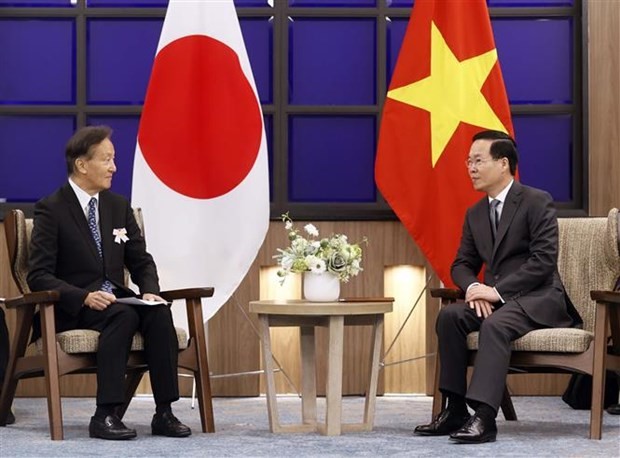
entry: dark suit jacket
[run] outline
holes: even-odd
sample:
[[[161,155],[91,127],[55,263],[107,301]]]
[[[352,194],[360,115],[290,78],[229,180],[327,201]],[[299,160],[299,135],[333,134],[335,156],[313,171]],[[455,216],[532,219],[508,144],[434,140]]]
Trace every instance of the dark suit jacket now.
[[[58,332],[75,328],[87,294],[100,289],[105,279],[110,280],[122,295],[133,295],[132,291],[124,287],[124,265],[130,271],[132,281],[139,287],[141,293],[159,294],[158,275],[153,259],[146,250],[146,246],[128,201],[123,197],[109,191],[99,192],[99,220],[104,261],[100,258],[83,210],[71,186],[67,183],[53,194],[41,200],[35,205],[34,222],[30,250],[28,284],[33,291],[48,290],[59,290],[61,300],[56,308],[56,323]],[[115,243],[113,229],[126,228],[128,242]]]
[[[495,287],[505,301],[517,301],[532,320],[543,326],[554,327],[568,327],[581,324],[579,315],[565,292],[557,270],[558,244],[558,229],[556,212],[551,196],[546,192],[523,185],[515,181],[509,191],[504,203],[495,243],[492,238],[489,214],[489,202],[486,196],[467,211],[463,228],[461,243],[451,270],[453,281],[464,291],[471,283],[479,281],[477,277],[484,264],[484,283]]]

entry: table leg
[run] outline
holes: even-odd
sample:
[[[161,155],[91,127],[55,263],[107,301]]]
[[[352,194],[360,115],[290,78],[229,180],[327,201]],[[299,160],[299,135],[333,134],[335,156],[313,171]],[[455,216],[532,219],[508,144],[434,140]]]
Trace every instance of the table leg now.
[[[301,357],[302,367],[302,423],[316,425],[317,418],[316,399],[316,374],[315,351],[315,330],[313,326],[300,328]]]
[[[331,436],[340,435],[341,431],[342,391],[343,351],[344,316],[330,316],[329,321],[329,345],[326,396],[326,423],[325,434]]]
[[[266,391],[266,395],[270,428],[272,433],[276,433],[281,431],[277,406],[275,382],[274,377],[274,368],[271,348],[269,326],[269,317],[266,315],[259,315],[259,319],[261,328],[263,365],[265,373]]]
[[[375,323],[373,327],[373,333],[371,354],[370,361],[370,377],[366,395],[364,417],[364,428],[367,432],[373,429],[377,389],[380,359],[380,353],[383,339],[384,321],[384,315],[377,315],[375,319]]]

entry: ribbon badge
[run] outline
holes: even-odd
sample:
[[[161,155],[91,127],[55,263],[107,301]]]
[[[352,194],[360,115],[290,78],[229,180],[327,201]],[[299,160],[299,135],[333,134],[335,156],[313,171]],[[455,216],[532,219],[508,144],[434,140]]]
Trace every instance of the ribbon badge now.
[[[114,242],[115,240],[115,243],[119,244],[122,242],[127,242],[129,239],[126,234],[127,234],[127,230],[123,227],[124,228],[119,228],[113,229],[113,234],[115,237]]]

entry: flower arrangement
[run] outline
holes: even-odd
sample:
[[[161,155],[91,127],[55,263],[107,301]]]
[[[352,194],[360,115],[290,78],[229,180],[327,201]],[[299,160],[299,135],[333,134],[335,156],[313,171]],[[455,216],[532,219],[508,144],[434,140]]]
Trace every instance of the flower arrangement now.
[[[303,227],[307,236],[302,235],[301,231],[295,227],[293,222],[288,213],[281,216],[288,234],[290,246],[284,249],[277,249],[279,254],[274,256],[281,268],[277,273],[282,284],[289,273],[297,273],[308,272],[321,273],[328,272],[337,276],[340,281],[348,282],[351,277],[357,275],[363,270],[361,266],[362,254],[362,248],[357,244],[349,243],[346,235],[340,234],[333,234],[327,238],[319,238],[319,230],[312,224],[308,224]],[[366,237],[362,242],[367,243]]]

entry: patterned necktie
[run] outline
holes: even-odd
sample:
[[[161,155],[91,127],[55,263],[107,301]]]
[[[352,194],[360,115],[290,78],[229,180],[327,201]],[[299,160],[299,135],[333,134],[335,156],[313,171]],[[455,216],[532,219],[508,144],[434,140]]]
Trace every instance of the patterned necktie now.
[[[501,202],[497,199],[493,199],[490,203],[490,217],[493,239],[495,239],[499,223],[500,216],[499,214],[498,207]]]
[[[88,209],[88,225],[96,245],[97,250],[100,258],[103,259],[101,238],[97,224],[96,217],[96,213],[97,199],[93,197],[89,200]],[[105,280],[100,289],[106,292],[111,293],[113,289],[113,286],[109,280]]]

